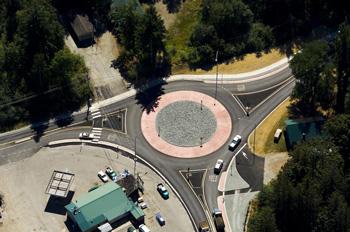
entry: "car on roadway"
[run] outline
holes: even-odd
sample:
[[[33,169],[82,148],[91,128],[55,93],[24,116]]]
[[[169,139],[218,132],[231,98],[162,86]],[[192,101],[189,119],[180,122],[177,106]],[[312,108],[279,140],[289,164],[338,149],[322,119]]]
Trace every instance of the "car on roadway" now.
[[[149,228],[145,225],[143,224],[142,223],[139,227],[139,231],[142,232],[151,232]]]
[[[91,132],[91,134],[87,132],[83,132],[79,134],[79,138],[82,139],[93,139],[94,136]]]
[[[102,170],[101,169],[98,173],[98,177],[105,183],[108,182],[108,178],[104,171]]]
[[[215,174],[219,174],[220,173],[223,166],[223,160],[222,159],[218,159],[214,167],[214,172]]]
[[[115,171],[110,167],[107,167],[105,172],[109,177],[112,181],[116,181],[117,179],[117,175]]]
[[[164,184],[160,183],[157,185],[157,191],[159,192],[163,199],[168,199],[169,197],[169,193],[167,189],[165,188]]]
[[[240,143],[242,139],[243,138],[239,135],[236,135],[233,139],[229,145],[229,149],[230,151],[234,151],[235,149]]]
[[[156,212],[156,219],[160,225],[161,226],[165,225],[165,220],[160,213],[159,211],[157,214]]]

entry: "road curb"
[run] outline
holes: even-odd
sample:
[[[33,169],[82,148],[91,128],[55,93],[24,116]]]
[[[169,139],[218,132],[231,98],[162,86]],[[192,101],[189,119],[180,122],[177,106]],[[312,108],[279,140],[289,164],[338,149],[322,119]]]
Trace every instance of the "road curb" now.
[[[198,228],[196,223],[193,217],[183,199],[170,182],[163,174],[146,160],[140,156],[136,155],[134,151],[123,146],[108,142],[102,141],[97,142],[87,141],[83,141],[79,139],[66,139],[62,140],[52,141],[48,143],[47,147],[56,147],[72,145],[79,145],[83,143],[92,146],[94,146],[106,148],[116,151],[123,151],[129,154],[128,158],[136,157],[139,160],[144,164],[153,170],[156,174],[160,176],[163,180],[172,190],[180,201],[189,216],[193,226],[196,231],[198,231]]]

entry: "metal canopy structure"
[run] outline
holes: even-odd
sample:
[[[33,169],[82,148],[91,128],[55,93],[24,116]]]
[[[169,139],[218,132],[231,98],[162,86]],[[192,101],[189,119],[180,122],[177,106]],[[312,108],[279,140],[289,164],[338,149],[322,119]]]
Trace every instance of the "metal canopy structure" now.
[[[46,189],[46,194],[48,194],[59,197],[67,197],[72,181],[73,183],[74,177],[75,175],[71,173],[54,170],[48,185]]]

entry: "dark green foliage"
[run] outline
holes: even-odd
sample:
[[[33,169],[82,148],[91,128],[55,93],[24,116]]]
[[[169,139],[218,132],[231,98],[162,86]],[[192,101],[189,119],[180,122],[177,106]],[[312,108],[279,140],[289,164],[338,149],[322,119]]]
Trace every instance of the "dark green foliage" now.
[[[336,53],[337,75],[337,102],[336,109],[338,113],[344,113],[345,111],[350,112],[350,108],[348,108],[346,102],[348,98],[349,100],[350,94],[350,90],[349,86],[350,82],[350,26],[347,21],[340,25],[339,31],[336,37]]]
[[[249,231],[279,231],[283,232],[302,231],[350,231],[350,226],[349,222],[350,212],[349,203],[347,197],[347,180],[344,171],[344,162],[335,145],[325,139],[319,139],[296,146],[294,151],[291,152],[291,158],[282,169],[277,178],[262,190],[258,197],[258,208],[250,220],[249,225]],[[266,219],[267,215],[270,215],[270,220]]]
[[[56,11],[48,0],[26,0],[22,1],[10,0],[3,0],[0,9],[0,15],[4,16],[0,22],[1,33],[0,50],[0,130],[4,130],[9,129],[17,123],[21,122],[43,120],[50,117],[54,117],[58,113],[75,110],[87,100],[90,90],[86,77],[87,71],[81,58],[71,54],[68,50],[63,49],[64,43],[64,30],[58,19]]]
[[[275,40],[274,42],[274,37],[272,31],[272,29],[268,26],[266,26],[261,23],[254,23],[249,34],[248,42],[247,46],[248,46],[247,50],[253,52],[267,51],[270,49],[269,48],[273,47]]]
[[[253,14],[249,8],[240,0],[204,0],[201,13],[201,22],[197,25],[192,34],[190,41],[190,47],[191,53],[189,54],[188,61],[191,66],[202,66],[214,64],[213,54],[215,54],[217,50],[220,50],[220,59],[223,60],[229,59],[235,56],[242,55],[246,48],[246,41],[249,35],[250,28],[253,21]],[[199,34],[204,32],[204,35]],[[204,38],[206,36],[209,38]]]
[[[144,12],[134,5],[129,3],[115,8],[110,14],[110,21],[112,22],[114,30],[122,47],[122,50],[120,55],[116,61],[116,64],[123,75],[128,81],[138,84],[146,81],[152,78],[164,77],[169,73],[170,63],[165,50],[164,42],[166,30],[163,22],[153,5],[149,6]]]
[[[334,105],[333,103],[334,95],[334,82],[332,61],[328,59],[329,55],[329,49],[327,43],[322,41],[315,41],[306,45],[302,52],[298,54],[292,59],[291,64],[292,71],[297,81],[292,96],[294,99],[298,99],[302,105],[309,106],[303,110],[305,114],[311,114],[320,106],[327,109]]]
[[[278,230],[276,225],[275,218],[273,211],[270,207],[263,207],[258,211],[250,221],[248,226],[249,228],[249,230],[257,232],[277,232],[280,230]]]
[[[335,145],[337,145],[340,151],[343,156],[347,168],[350,168],[350,115],[348,114],[341,114],[334,117],[327,121],[324,127],[325,132],[330,138]]]

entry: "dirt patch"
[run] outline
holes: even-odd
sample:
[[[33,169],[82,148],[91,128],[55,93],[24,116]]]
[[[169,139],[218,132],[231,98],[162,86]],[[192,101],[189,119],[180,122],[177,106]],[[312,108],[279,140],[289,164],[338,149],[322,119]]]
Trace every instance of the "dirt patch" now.
[[[234,61],[222,64],[219,65],[219,73],[224,74],[235,74],[247,72],[266,67],[286,57],[286,55],[281,53],[278,49],[272,49],[271,52],[265,54],[265,53],[258,57],[255,53],[245,55],[242,60]],[[195,70],[191,70],[183,67],[176,70],[174,70],[174,74],[216,74],[216,67],[214,67],[208,71],[200,69]]]
[[[163,3],[163,1],[158,1],[155,5],[155,7],[158,13],[161,17],[163,19],[165,28],[168,29],[174,22],[176,18],[176,13],[169,13],[169,12],[167,8],[166,4]]]
[[[264,184],[266,184],[268,183],[277,176],[277,175],[286,162],[288,161],[289,157],[287,152],[283,152],[279,153],[274,153],[270,154],[265,157],[264,176]]]
[[[84,59],[85,63],[89,70],[90,81],[93,86],[94,90],[94,94],[97,100],[101,100],[106,99],[126,91],[126,86],[122,77],[117,69],[113,68],[112,63],[118,56],[119,54],[118,46],[116,42],[116,38],[112,34],[111,32],[106,32],[99,37],[95,39],[96,43],[92,46],[85,48],[78,48],[75,43],[71,36],[67,36],[65,40],[66,46],[74,53],[81,55]]]

